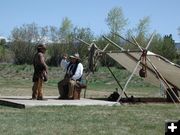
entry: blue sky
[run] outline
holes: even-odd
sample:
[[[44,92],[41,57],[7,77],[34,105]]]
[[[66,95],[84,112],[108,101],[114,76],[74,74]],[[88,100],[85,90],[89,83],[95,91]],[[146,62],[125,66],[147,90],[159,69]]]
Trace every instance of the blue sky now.
[[[150,16],[150,29],[149,27],[150,32],[156,31],[162,35],[172,34],[175,41],[180,41],[180,37],[178,34],[177,28],[180,27],[180,0],[0,0],[0,36],[5,36],[5,37],[9,36],[11,32],[14,27],[23,25],[24,24],[28,24],[34,22],[38,24],[39,26],[43,26],[50,25],[59,27],[63,18],[68,17],[72,22],[74,26],[86,27],[90,27],[94,34],[99,35],[109,31],[105,19],[108,13],[112,8],[117,7],[121,7],[123,11],[124,15],[128,20],[128,25],[127,29],[136,27],[140,19],[146,16]]]

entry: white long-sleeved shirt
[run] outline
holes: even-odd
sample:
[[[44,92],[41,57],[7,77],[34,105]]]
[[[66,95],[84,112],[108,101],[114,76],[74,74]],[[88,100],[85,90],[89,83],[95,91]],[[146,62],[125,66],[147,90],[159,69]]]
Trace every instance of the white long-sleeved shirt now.
[[[76,80],[80,78],[81,76],[82,78],[83,72],[83,65],[80,63],[79,63],[76,70],[74,75],[73,75],[71,79]]]

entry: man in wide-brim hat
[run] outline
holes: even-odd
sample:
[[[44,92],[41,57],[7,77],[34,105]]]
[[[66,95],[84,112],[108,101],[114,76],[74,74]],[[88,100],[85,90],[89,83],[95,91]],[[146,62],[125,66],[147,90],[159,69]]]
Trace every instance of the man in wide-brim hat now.
[[[44,81],[47,81],[47,75],[48,69],[46,68],[48,68],[45,62],[45,58],[44,55],[46,51],[46,46],[42,44],[39,44],[37,47],[37,52],[34,57],[33,62],[34,69],[33,80],[34,83],[32,89],[32,99],[43,100],[43,92],[42,85]]]
[[[72,59],[80,60],[79,54],[77,53],[76,53],[73,55],[68,56]]]
[[[58,88],[60,96],[60,98],[67,98],[71,99],[73,98],[73,94],[75,86],[77,81],[81,81],[81,80],[83,73],[83,66],[81,62],[80,63],[80,58],[78,53],[77,53],[73,55],[70,55],[70,62],[67,66],[66,70],[66,74],[63,80],[58,83]]]
[[[39,44],[37,47],[38,50],[46,50],[46,46],[43,44]]]

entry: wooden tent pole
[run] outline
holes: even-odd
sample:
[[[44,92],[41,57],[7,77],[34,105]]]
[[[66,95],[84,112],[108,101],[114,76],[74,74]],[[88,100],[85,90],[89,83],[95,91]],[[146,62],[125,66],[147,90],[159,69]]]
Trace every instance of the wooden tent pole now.
[[[122,94],[126,95],[125,94],[125,92],[127,88],[127,86],[132,78],[137,68],[141,62],[141,60],[140,58],[137,64],[129,78],[126,83],[117,101],[118,103],[122,97]],[[124,48],[121,47],[117,44],[112,41],[108,38],[104,36],[103,37],[115,46],[119,48],[120,50],[124,51]],[[126,53],[127,55],[129,54],[127,53]]]
[[[124,51],[124,48],[120,47],[119,45],[115,43],[105,36],[102,37],[104,38],[114,45],[115,46],[121,50]]]
[[[83,40],[76,37],[74,38],[85,44],[89,46],[92,46],[90,44],[84,41]]]
[[[122,94],[124,94],[127,88],[127,86],[132,78],[138,67],[141,61],[142,60],[139,60],[134,69],[132,73],[126,83],[121,94],[120,95],[117,101],[118,103],[122,97]]]
[[[107,67],[108,69],[114,78],[121,89],[123,92],[123,88],[116,77],[108,65]],[[128,97],[126,93],[124,91],[124,94],[128,100]]]

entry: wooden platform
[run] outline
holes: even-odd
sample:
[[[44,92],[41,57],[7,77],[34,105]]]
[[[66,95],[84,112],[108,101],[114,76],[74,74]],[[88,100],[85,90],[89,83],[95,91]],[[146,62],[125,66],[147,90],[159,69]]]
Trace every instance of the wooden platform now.
[[[60,100],[56,98],[58,97],[50,96],[45,97],[44,96],[45,100],[32,100],[30,96],[1,96],[0,99],[0,105],[8,106],[18,108],[36,107],[37,106],[74,106],[72,105],[78,106],[95,105],[106,105],[111,106],[116,104],[116,102],[105,101],[101,100],[87,99],[82,98],[79,100]]]

